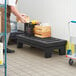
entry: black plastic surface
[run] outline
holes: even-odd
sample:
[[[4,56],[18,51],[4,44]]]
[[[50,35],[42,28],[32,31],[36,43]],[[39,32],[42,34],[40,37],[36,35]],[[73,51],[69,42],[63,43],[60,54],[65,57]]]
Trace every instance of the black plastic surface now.
[[[23,34],[21,35],[17,35],[17,39],[19,39],[25,42],[27,42],[31,44],[36,44],[46,47],[54,46],[58,46],[65,45],[66,44],[66,40],[64,40],[56,38],[51,37],[47,38],[40,38],[32,36],[33,37],[26,36]]]
[[[20,34],[24,34],[24,32],[19,30],[16,32],[14,32],[10,33],[10,39],[17,39],[17,37],[16,36]]]

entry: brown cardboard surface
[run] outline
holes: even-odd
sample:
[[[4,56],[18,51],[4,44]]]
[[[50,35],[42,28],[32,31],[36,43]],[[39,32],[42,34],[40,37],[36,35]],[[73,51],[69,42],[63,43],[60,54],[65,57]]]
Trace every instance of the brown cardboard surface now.
[[[1,10],[0,12],[0,34],[1,32]]]
[[[0,7],[0,33],[2,33],[2,9]]]
[[[34,35],[38,37],[44,38],[49,37],[51,37],[51,26],[40,26],[38,25],[34,27]]]

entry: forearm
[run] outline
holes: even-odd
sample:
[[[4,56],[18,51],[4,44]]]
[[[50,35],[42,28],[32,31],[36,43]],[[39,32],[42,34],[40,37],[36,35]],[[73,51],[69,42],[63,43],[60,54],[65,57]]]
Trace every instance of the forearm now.
[[[15,6],[11,6],[11,11],[16,17],[20,18],[21,16],[21,15],[18,10],[17,10]]]
[[[20,14],[18,10],[17,10],[15,6],[10,6],[11,10],[12,13],[23,23],[27,22],[26,21],[25,18],[26,17],[21,15],[23,14]]]

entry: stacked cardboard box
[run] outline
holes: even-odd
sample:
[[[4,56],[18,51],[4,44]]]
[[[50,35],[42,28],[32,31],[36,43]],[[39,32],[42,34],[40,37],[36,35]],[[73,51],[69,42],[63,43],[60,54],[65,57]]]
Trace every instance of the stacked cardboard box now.
[[[45,26],[41,25],[35,25],[34,30],[34,35],[41,38],[51,37],[51,26],[49,25],[46,26],[45,24]]]

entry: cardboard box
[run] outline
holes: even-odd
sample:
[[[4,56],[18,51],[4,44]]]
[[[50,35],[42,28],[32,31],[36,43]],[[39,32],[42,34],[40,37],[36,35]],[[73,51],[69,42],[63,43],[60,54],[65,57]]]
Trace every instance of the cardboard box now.
[[[2,16],[2,12],[3,12],[1,8],[0,9],[0,33],[2,33],[2,18],[3,20]]]
[[[34,34],[35,36],[43,38],[47,37],[51,37],[51,26],[47,26],[35,25],[34,30]]]
[[[37,34],[33,35],[37,37],[44,38],[51,37],[51,34],[47,35],[44,35],[40,34],[42,35]]]

